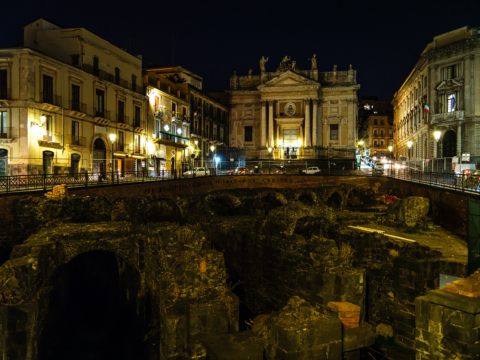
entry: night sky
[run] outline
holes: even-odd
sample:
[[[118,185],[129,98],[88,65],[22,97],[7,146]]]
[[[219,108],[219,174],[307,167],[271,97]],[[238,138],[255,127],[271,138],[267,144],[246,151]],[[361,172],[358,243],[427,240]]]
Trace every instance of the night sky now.
[[[480,0],[390,1],[217,1],[130,1],[88,0],[79,2],[65,1],[37,1],[17,0],[3,2],[2,17],[0,24],[0,47],[18,45],[22,40],[22,27],[42,17],[65,28],[82,27],[135,55],[142,54],[144,66],[151,64],[171,67],[174,42],[174,65],[180,65],[204,77],[204,89],[212,92],[228,89],[230,77],[235,69],[238,75],[245,75],[251,67],[254,75],[260,73],[259,60],[262,56],[270,57],[266,71],[275,71],[282,58],[288,54],[301,69],[310,69],[309,57],[316,53],[320,71],[331,71],[336,63],[339,70],[347,70],[350,63],[357,71],[357,80],[362,86],[358,95],[373,95],[390,101],[413,68],[424,48],[437,35],[465,26],[480,27]]]

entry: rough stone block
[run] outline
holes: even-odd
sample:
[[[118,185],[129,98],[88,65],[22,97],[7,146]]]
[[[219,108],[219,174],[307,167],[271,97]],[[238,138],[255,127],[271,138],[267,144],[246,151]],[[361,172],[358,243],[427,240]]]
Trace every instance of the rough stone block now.
[[[245,331],[237,334],[221,335],[207,338],[201,341],[207,350],[207,358],[211,360],[243,360],[247,359],[256,360],[264,360],[263,355],[264,349],[263,342],[259,341],[254,335],[252,331]]]
[[[367,346],[371,346],[375,341],[375,333],[372,328],[368,323],[365,323],[365,326],[349,329],[343,331],[343,352],[356,350]]]
[[[473,298],[451,293],[441,290],[430,290],[428,293],[429,300],[433,303],[445,306],[472,314],[480,314],[480,298]]]

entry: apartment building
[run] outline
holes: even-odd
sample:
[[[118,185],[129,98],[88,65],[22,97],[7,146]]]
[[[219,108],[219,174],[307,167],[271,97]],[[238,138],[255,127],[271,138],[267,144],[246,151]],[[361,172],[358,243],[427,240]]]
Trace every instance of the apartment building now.
[[[40,19],[24,27],[24,46],[0,49],[0,175],[76,173],[86,171],[98,173],[113,171],[123,175],[126,171],[145,169],[147,153],[146,132],[147,99],[142,81],[142,60],[140,56],[134,56],[102,39],[83,28],[64,29],[44,19]]]
[[[359,143],[363,142],[359,147],[362,156],[393,156],[394,134],[393,119],[387,115],[370,114],[363,124],[359,132]]]

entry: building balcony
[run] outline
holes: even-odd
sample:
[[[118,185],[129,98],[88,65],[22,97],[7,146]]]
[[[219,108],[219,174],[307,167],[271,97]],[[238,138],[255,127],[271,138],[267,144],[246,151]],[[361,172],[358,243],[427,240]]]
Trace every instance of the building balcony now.
[[[61,133],[47,130],[43,132],[43,133],[38,140],[39,147],[46,147],[50,148],[61,149],[63,148],[62,143],[63,138]]]
[[[197,128],[193,129],[192,127],[190,131],[191,133],[191,137],[195,137],[200,138],[203,136],[203,133],[201,129]]]
[[[134,131],[139,132],[141,132],[145,130],[146,128],[146,121],[138,119],[134,119],[133,124]]]
[[[19,137],[18,132],[18,128],[14,127],[2,127],[4,128],[0,128],[0,143],[9,143],[13,141],[14,139]]]
[[[83,119],[86,116],[87,110],[86,111],[87,108],[85,103],[81,103],[77,101],[74,101],[70,100],[70,116]]]
[[[94,108],[94,112],[93,110],[94,116],[94,121],[99,124],[103,124],[104,125],[109,123],[111,118],[110,115],[110,111],[104,109]]]
[[[460,122],[464,120],[465,120],[465,111],[463,110],[458,110],[451,112],[447,113],[431,114],[431,124],[438,124],[445,123]]]
[[[126,153],[130,148],[131,146],[132,145],[123,143],[115,142],[114,145],[114,152],[121,153]]]
[[[65,144],[69,146],[71,149],[79,151],[80,150],[84,147],[85,147],[86,142],[86,138],[78,135],[76,134],[67,134],[65,138]]]
[[[0,88],[0,100],[12,100],[11,95],[11,89],[9,88]]]
[[[130,144],[128,148],[128,150],[130,153],[137,154],[142,154],[143,152],[143,148],[141,146],[133,144]]]
[[[41,106],[43,110],[50,111],[54,112],[59,110],[62,106],[62,97],[48,92],[48,93],[44,92],[40,92],[40,98]]]
[[[129,117],[123,114],[117,114],[116,120],[117,126],[118,127],[122,129],[126,129],[129,125]]]

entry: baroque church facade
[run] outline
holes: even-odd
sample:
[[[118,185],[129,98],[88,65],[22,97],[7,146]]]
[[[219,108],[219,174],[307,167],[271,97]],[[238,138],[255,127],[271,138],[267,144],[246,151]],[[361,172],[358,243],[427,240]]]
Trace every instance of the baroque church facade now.
[[[260,60],[260,75],[252,75],[251,69],[246,76],[237,76],[235,72],[230,79],[229,99],[230,111],[230,149],[239,156],[245,156],[246,160],[261,159],[292,159],[351,158],[355,157],[357,110],[357,92],[361,86],[356,83],[356,70],[338,71],[336,64],[331,72],[318,72],[316,56],[311,57],[311,70],[302,70],[287,56],[283,59],[275,72],[266,72],[267,57]]]

